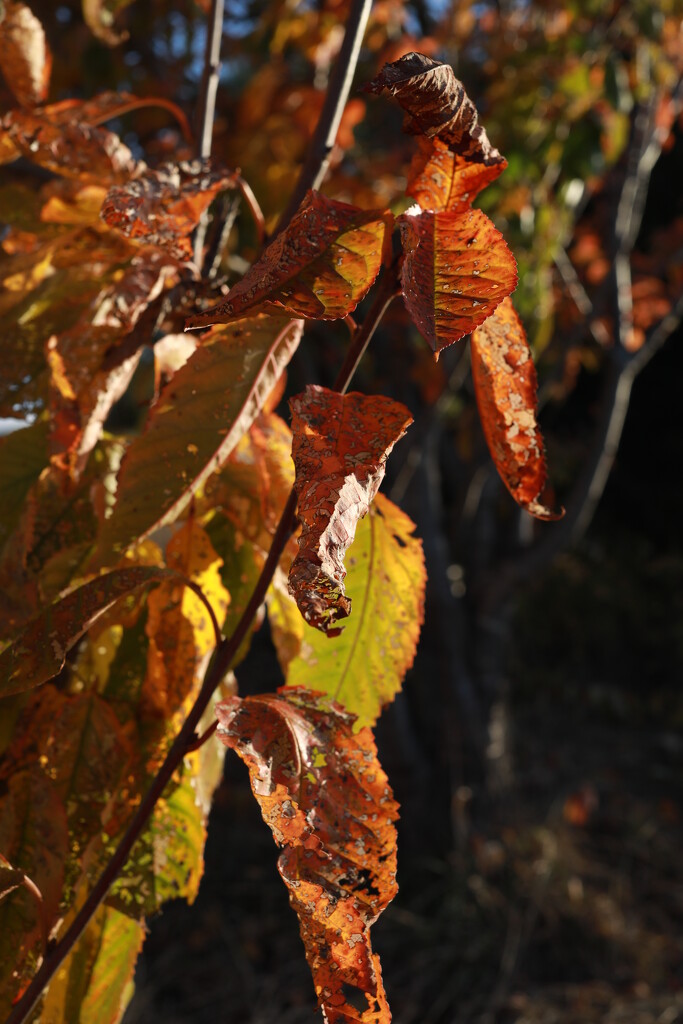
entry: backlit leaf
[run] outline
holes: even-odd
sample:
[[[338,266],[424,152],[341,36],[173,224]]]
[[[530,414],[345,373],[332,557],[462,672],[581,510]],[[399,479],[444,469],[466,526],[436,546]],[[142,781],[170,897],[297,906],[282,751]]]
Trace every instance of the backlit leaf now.
[[[511,494],[522,507],[539,519],[556,519],[563,515],[547,507],[542,497],[546,487],[547,475],[543,440],[536,422],[537,398],[537,377],[523,326],[510,299],[506,298],[487,321],[473,333],[471,341],[471,364],[477,402],[484,432],[491,455],[500,475]]]
[[[390,1014],[382,983],[379,959],[372,951],[368,929],[396,894],[395,821],[398,809],[379,763],[370,729],[353,732],[353,717],[323,696],[299,689],[284,688],[278,694],[232,699],[217,706],[218,735],[226,745],[234,749],[249,768],[252,788],[265,819],[282,851],[277,865],[290,893],[290,903],[299,916],[300,929],[319,1002],[327,1024],[389,1024]]]
[[[344,590],[344,554],[353,540],[358,521],[366,514],[384,476],[386,458],[412,421],[412,417],[405,407],[389,398],[352,393],[343,395],[318,386],[309,386],[304,393],[291,399],[293,441],[292,456],[295,462],[299,518],[302,524],[298,553],[289,573],[290,590],[307,622],[333,637],[341,631],[336,622],[350,614],[351,603]]]
[[[176,164],[167,164],[154,170],[150,170],[124,185],[112,188],[105,198],[101,214],[106,223],[121,232],[127,237],[164,247],[180,260],[192,257],[192,244],[189,236],[219,191],[235,185],[235,174],[208,161],[195,160]]]
[[[436,353],[465,336],[486,320],[501,301],[515,289],[517,282],[517,269],[515,260],[502,236],[482,211],[471,209],[461,213],[443,213],[421,212],[414,207],[399,219],[405,256],[402,269],[402,286],[406,305],[418,329]]]
[[[46,921],[52,923],[56,918],[61,898],[65,863],[68,852],[68,837],[65,811],[50,782],[45,780],[38,772],[29,770],[15,774],[8,782],[6,794],[0,802],[0,849],[8,861],[17,869],[26,873],[38,887],[42,895]],[[22,888],[7,895],[0,903],[0,1014],[9,1013],[12,1000],[23,987],[35,968],[35,959],[40,950],[41,928],[35,899]]]
[[[144,939],[144,927],[112,907],[100,906],[73,949],[51,981],[40,1011],[40,1024],[59,1024],[94,1021],[98,1024],[118,1024],[133,993],[133,978],[135,963]],[[71,923],[68,915],[65,926]]]
[[[27,5],[17,0],[4,0],[4,17],[0,23],[0,65],[5,79],[21,106],[32,106],[43,101],[46,97],[49,86],[52,58],[42,25]]]
[[[232,289],[226,299],[208,311],[188,318],[186,328],[197,328],[239,319],[256,310],[324,320],[343,318],[353,310],[372,285],[380,268],[386,236],[390,234],[392,219],[388,211],[368,211],[332,200],[317,192],[309,191],[301,208],[284,231],[277,236],[261,257]]]
[[[86,631],[94,620],[116,600],[169,575],[169,570],[142,565],[112,571],[83,585],[49,607],[29,623],[0,653],[0,696],[35,688],[58,673],[64,664],[67,652]]]
[[[412,52],[385,66],[377,77],[365,88],[369,91],[380,93],[385,90],[391,94],[406,112],[404,128],[409,133],[424,137],[410,171],[407,192],[424,210],[449,211],[466,209],[480,190],[496,178],[506,168],[506,161],[491,144],[483,127],[478,122],[477,110],[450,66],[418,53]]]
[[[132,442],[123,460],[119,477],[116,503],[112,516],[105,522],[100,541],[102,557],[111,550],[120,551],[135,539],[144,537],[164,518],[179,511],[212,472],[223,464],[238,441],[254,420],[270,390],[295,351],[302,333],[302,324],[288,320],[262,317],[211,332],[184,365],[178,370],[152,407],[144,433]]]
[[[367,517],[358,524],[354,544],[348,556],[347,594],[353,602],[354,610],[341,635],[330,640],[317,632],[306,631],[299,656],[290,661],[286,676],[288,685],[323,691],[357,717],[357,726],[373,725],[384,706],[395,697],[414,658],[424,612],[425,568],[421,542],[413,536],[414,524],[401,510],[379,492]],[[274,641],[278,643],[277,633],[274,629]]]
[[[114,26],[114,19],[117,12],[130,4],[133,0],[82,0],[83,19],[98,40],[109,46],[117,46],[128,38],[128,31],[117,31]]]

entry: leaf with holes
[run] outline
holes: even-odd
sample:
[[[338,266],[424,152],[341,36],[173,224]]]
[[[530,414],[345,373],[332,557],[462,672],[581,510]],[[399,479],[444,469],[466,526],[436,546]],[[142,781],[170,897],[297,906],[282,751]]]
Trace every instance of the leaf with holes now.
[[[423,210],[452,211],[468,209],[476,195],[505,169],[507,162],[491,144],[483,127],[478,122],[477,110],[450,66],[418,53],[412,52],[385,66],[377,77],[366,87],[367,91],[379,93],[387,90],[406,112],[405,130],[421,137],[418,151],[409,172],[407,194],[413,197]]]
[[[471,362],[476,397],[483,429],[492,458],[504,483],[516,501],[536,518],[550,520],[561,518],[563,511],[554,511],[544,503],[543,497],[547,481],[547,474],[543,440],[536,422],[537,398],[537,382],[536,373],[523,326],[510,299],[506,298],[487,321],[473,333],[471,341]]]
[[[29,107],[41,102],[46,98],[49,87],[52,62],[52,55],[41,23],[28,6],[18,0],[4,0],[4,17],[0,23],[0,69],[20,105]]]
[[[342,318],[352,312],[374,282],[382,262],[384,248],[391,234],[392,216],[388,211],[368,211],[332,200],[317,192],[309,191],[299,211],[285,230],[276,237],[260,258],[230,292],[226,299],[206,312],[188,317],[186,328],[197,328],[239,319],[256,310],[314,319],[329,320]]]
[[[344,554],[353,540],[358,521],[365,516],[384,476],[386,458],[412,421],[412,416],[404,406],[388,398],[354,393],[343,395],[318,386],[309,386],[304,393],[291,399],[293,441],[292,456],[295,463],[299,518],[302,524],[298,553],[289,571],[289,587],[306,622],[332,637],[342,631],[335,623],[349,615],[351,603],[344,590]]]
[[[297,348],[302,332],[301,322],[275,318],[260,317],[212,331],[162,391],[152,408],[143,434],[132,442],[122,462],[113,514],[104,524],[97,559],[101,561],[149,533],[160,521],[178,513],[215,469],[220,467],[256,417],[269,393]]]
[[[64,664],[67,652],[87,630],[100,614],[117,600],[130,594],[142,587],[158,582],[172,574],[169,570],[155,567],[135,566],[127,568],[115,570],[79,587],[46,609],[24,627],[20,633],[0,652],[0,696],[35,688],[58,673]]]
[[[373,725],[385,705],[394,699],[414,658],[424,613],[424,599],[426,575],[421,541],[413,536],[414,523],[395,505],[379,492],[367,517],[358,524],[353,548],[348,556],[347,595],[353,601],[354,611],[340,636],[330,640],[317,632],[306,631],[299,655],[288,663],[286,684],[324,692],[357,716],[357,726]],[[274,630],[274,640],[278,644],[278,633]]]
[[[183,260],[192,256],[190,234],[219,191],[235,186],[236,174],[207,160],[195,160],[176,164],[170,163],[148,171],[123,185],[110,189],[103,203],[101,215],[105,222],[129,238],[166,248],[174,257]]]
[[[300,929],[320,1006],[327,1024],[389,1024],[390,1014],[382,983],[379,958],[372,952],[369,929],[396,894],[396,834],[394,826],[398,808],[377,758],[376,748],[369,728],[353,733],[353,717],[322,695],[286,687],[274,695],[230,699],[217,706],[219,739],[236,751],[249,769],[252,788],[264,818],[282,851],[277,866],[289,891],[291,904],[299,918]]]
[[[402,269],[402,286],[406,305],[417,328],[438,356],[442,349],[464,337],[487,319],[502,300],[513,291],[517,283],[517,264],[502,236],[482,211],[471,209],[463,213],[431,213],[412,208],[399,219],[405,256]]]

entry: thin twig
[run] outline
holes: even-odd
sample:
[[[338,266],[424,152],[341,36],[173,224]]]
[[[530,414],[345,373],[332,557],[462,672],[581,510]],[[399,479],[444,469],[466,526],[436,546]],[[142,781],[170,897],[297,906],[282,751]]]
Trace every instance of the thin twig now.
[[[24,873],[21,884],[30,894],[33,898],[35,902],[40,923],[41,932],[42,952],[45,958],[49,947],[49,922],[47,918],[43,896],[41,891],[29,876]]]
[[[220,74],[220,54],[224,16],[224,0],[213,0],[208,28],[198,112],[197,147],[197,155],[202,159],[207,159],[211,154],[216,99]],[[208,220],[207,212],[205,210],[196,229],[193,246],[194,260],[197,267],[202,267],[202,255]]]
[[[323,107],[303,165],[288,204],[278,222],[275,234],[279,234],[287,226],[299,207],[309,189],[318,189],[325,177],[341,120],[354,76],[363,37],[372,5],[372,0],[353,0],[350,9],[344,39],[333,71],[331,75]]]

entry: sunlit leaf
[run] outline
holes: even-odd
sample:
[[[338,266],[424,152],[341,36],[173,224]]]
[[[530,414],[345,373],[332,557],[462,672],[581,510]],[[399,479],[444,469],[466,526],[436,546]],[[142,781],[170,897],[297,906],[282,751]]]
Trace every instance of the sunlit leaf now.
[[[106,223],[121,232],[127,237],[164,247],[180,260],[190,258],[192,254],[190,234],[219,191],[235,186],[236,174],[209,161],[195,160],[176,164],[167,164],[154,170],[150,170],[124,185],[112,188],[105,198],[101,214]]]
[[[562,515],[543,504],[543,494],[546,488],[547,474],[543,440],[536,422],[537,396],[537,377],[523,326],[510,299],[506,298],[487,321],[473,333],[471,341],[471,362],[476,397],[483,429],[492,458],[507,488],[518,503],[535,517],[541,519],[557,519]]]
[[[68,1021],[95,1021],[99,1024],[118,1024],[133,993],[133,978],[135,963],[144,939],[143,925],[110,907],[100,906],[73,949],[51,981],[40,1010],[40,1024],[64,1024]],[[65,921],[65,926],[69,924],[72,914]]]
[[[212,472],[222,464],[256,417],[268,393],[295,351],[301,336],[302,323],[272,318],[256,318],[249,321],[213,331],[162,391],[157,402],[152,407],[144,433],[132,442],[124,458],[119,477],[116,503],[112,516],[105,523],[100,540],[101,558],[111,550],[122,550],[135,539],[144,537],[164,518],[178,512]]]
[[[304,393],[291,399],[293,441],[292,456],[295,462],[299,518],[302,524],[298,553],[289,573],[290,590],[307,622],[331,636],[341,632],[336,622],[350,614],[351,603],[344,590],[344,554],[353,540],[358,521],[366,514],[384,476],[386,458],[412,421],[412,417],[405,407],[389,398],[352,393],[343,395],[318,386],[309,386]]]
[[[8,781],[6,794],[0,802],[0,850],[14,867],[26,873],[38,887],[43,897],[45,920],[52,923],[56,917],[61,899],[65,864],[68,852],[68,837],[65,811],[51,784],[35,770],[14,774]],[[0,1013],[9,1013],[12,1000],[23,987],[35,968],[35,959],[40,950],[41,928],[36,901],[23,888],[7,895],[0,903]]]
[[[322,320],[342,318],[352,312],[374,282],[381,264],[386,235],[390,234],[392,219],[388,211],[368,211],[332,200],[319,193],[309,191],[301,208],[284,231],[277,236],[261,257],[232,289],[226,299],[208,311],[188,318],[187,328],[197,328],[239,319],[256,310]]]
[[[346,593],[353,603],[353,612],[341,635],[330,640],[318,632],[306,630],[299,655],[289,663],[286,677],[288,685],[301,686],[324,692],[357,717],[357,726],[373,725],[384,706],[395,697],[414,658],[424,612],[425,568],[421,542],[413,536],[414,523],[396,506],[379,492],[367,517],[358,524],[354,544],[347,557]],[[273,630],[276,647],[279,633]]]
[[[139,588],[159,581],[169,575],[169,570],[143,566],[135,566],[110,572],[78,588],[46,609],[23,629],[15,639],[10,642],[0,654],[0,696],[37,687],[58,673],[64,664],[67,652],[86,631],[99,615],[116,600],[133,592]]]
[[[168,719],[180,709],[184,700],[192,691],[201,659],[216,646],[216,636],[205,605],[195,593],[178,581],[168,581],[149,594],[146,632],[150,639],[147,675],[141,696],[147,712]],[[221,561],[205,531],[190,518],[168,543],[166,550],[167,564],[197,584],[212,607],[219,623],[223,622],[230,597],[222,583],[220,573]]]
[[[46,98],[49,86],[52,58],[42,25],[27,5],[17,0],[4,0],[4,17],[0,23],[0,67],[6,81],[20,105],[29,107],[41,102]]]
[[[369,728],[353,734],[353,718],[326,698],[304,690],[285,688],[276,695],[234,698],[217,706],[219,737],[241,757],[249,769],[253,792],[282,852],[277,866],[289,891],[291,905],[298,915],[301,933],[319,1001],[327,1024],[344,1024],[353,1020],[362,1024],[389,1024],[390,1015],[381,977],[379,959],[372,951],[368,929],[396,894],[395,827],[397,809],[387,779],[378,762],[375,745]]]
[[[98,40],[109,46],[117,46],[128,38],[128,31],[117,31],[115,27],[115,17],[118,11],[128,6],[133,0],[82,0],[83,19]]]
[[[423,210],[454,211],[468,208],[476,195],[505,169],[506,161],[491,144],[483,127],[478,122],[477,110],[450,66],[413,51],[385,67],[365,89],[374,92],[389,92],[406,112],[404,130],[422,137],[420,148],[410,169],[407,193],[415,199]]]
[[[412,209],[399,219],[405,256],[402,271],[402,285],[406,305],[417,328],[436,353],[470,333],[486,319],[503,299],[513,291],[517,283],[517,265],[502,236],[483,212],[473,209],[460,213],[440,213],[422,212]]]

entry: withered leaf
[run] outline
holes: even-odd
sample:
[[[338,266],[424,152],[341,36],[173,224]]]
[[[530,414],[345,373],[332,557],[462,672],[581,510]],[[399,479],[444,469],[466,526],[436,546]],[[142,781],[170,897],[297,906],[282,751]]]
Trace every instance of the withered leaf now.
[[[423,137],[419,152],[410,171],[407,192],[425,209],[436,211],[467,209],[478,192],[497,177],[507,165],[505,160],[491,144],[483,127],[478,122],[477,110],[450,66],[413,51],[385,67],[365,89],[376,93],[389,92],[406,112],[404,128],[407,132]]]
[[[7,83],[21,106],[29,107],[41,102],[46,98],[50,80],[52,57],[41,23],[28,6],[18,0],[4,0],[4,16],[0,23],[0,67]]]
[[[226,745],[233,748],[249,768],[252,789],[275,839],[283,849],[278,862],[279,872],[289,890],[291,904],[299,917],[300,929],[320,1006],[327,1024],[389,1024],[390,1016],[377,955],[372,953],[369,928],[396,894],[396,833],[393,823],[399,811],[379,762],[371,731],[365,728],[353,734],[353,717],[324,696],[288,686],[275,695],[231,699],[217,706],[218,735]],[[356,1008],[347,997],[353,990],[365,1009]]]
[[[366,514],[384,476],[386,458],[412,421],[412,416],[404,406],[388,398],[351,393],[343,395],[318,386],[308,386],[305,392],[291,400],[293,441],[292,454],[295,463],[298,512],[302,525],[298,554],[290,569],[289,586],[306,621],[331,636],[337,636],[341,630],[335,623],[349,614],[351,602],[345,595],[343,580],[346,574],[342,558],[354,538],[357,522]]]
[[[125,41],[128,37],[128,31],[117,31],[114,26],[114,17],[121,9],[129,5],[133,0],[82,0],[83,18],[95,37],[106,45],[113,47]]]
[[[43,611],[24,628],[0,653],[0,696],[35,688],[58,673],[64,664],[67,652],[86,631],[92,622],[115,601],[143,586],[157,582],[171,574],[169,570],[155,567],[136,566],[116,570],[86,583]]]
[[[517,268],[515,259],[500,233],[482,211],[473,208],[461,213],[420,212],[415,207],[399,218],[405,256],[402,269],[402,286],[406,305],[416,326],[438,356],[442,349],[462,338],[486,320],[501,301],[515,289],[517,282]]]
[[[388,211],[369,211],[330,199],[316,191],[309,191],[300,209],[288,226],[267,248],[261,257],[232,289],[225,300],[206,312],[188,317],[186,328],[191,329],[240,319],[255,310],[325,320],[342,318],[352,312],[374,282],[381,264],[386,239],[390,235],[392,216]]]
[[[169,163],[155,170],[150,170],[121,186],[116,186],[109,191],[102,206],[101,215],[105,222],[128,237],[166,248],[178,259],[189,259],[192,254],[190,234],[218,192],[235,185],[235,174],[207,160],[196,160],[190,162]]]
[[[471,341],[471,362],[476,397],[483,429],[492,458],[504,483],[516,501],[536,518],[548,520],[559,519],[563,513],[554,511],[545,505],[542,497],[546,488],[547,474],[543,440],[536,422],[537,398],[537,377],[524,329],[510,298],[506,298],[484,324],[473,333]]]

